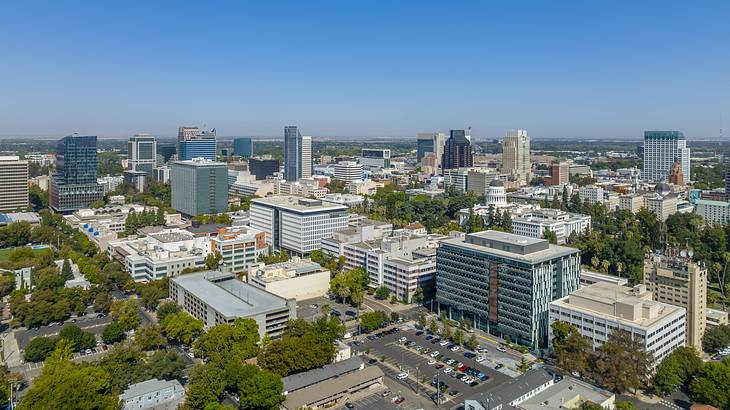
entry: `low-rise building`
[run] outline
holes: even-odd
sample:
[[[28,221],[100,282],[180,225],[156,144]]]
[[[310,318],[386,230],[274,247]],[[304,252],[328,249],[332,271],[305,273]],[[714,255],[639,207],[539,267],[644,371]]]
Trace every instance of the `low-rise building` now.
[[[158,208],[135,204],[128,204],[126,205],[108,205],[100,208],[92,209],[87,208],[78,210],[69,215],[64,216],[67,223],[76,228],[83,233],[93,242],[97,244],[102,251],[107,251],[109,243],[118,239],[118,234],[125,231],[126,221],[131,212],[139,215],[143,212],[150,213],[156,213]]]
[[[384,182],[378,182],[368,179],[365,180],[358,180],[349,182],[347,185],[348,193],[356,195],[366,195],[373,196],[377,191],[377,189],[384,187]]]
[[[428,248],[414,251],[408,256],[397,256],[385,258],[383,262],[383,286],[387,287],[398,299],[410,303],[414,302],[413,298],[419,288],[422,289],[434,280],[436,272],[436,249],[432,248]]]
[[[512,219],[512,232],[516,234],[536,238],[544,238],[546,230],[548,230],[555,233],[559,244],[564,244],[573,233],[579,234],[591,230],[591,216],[566,212],[558,209],[542,208]]]
[[[697,199],[694,213],[701,216],[704,220],[710,224],[716,225],[719,224],[726,224],[730,222],[730,202],[701,199]]]
[[[212,251],[207,236],[196,236],[187,231],[178,229],[165,229],[142,238],[109,242],[108,253],[110,259],[119,261],[136,282],[143,282],[177,276],[187,269],[202,268],[205,264],[205,257]]]
[[[217,235],[210,237],[211,249],[221,254],[221,262],[219,269],[224,272],[243,273],[256,264],[260,256],[268,253],[268,247],[266,243],[265,233],[250,227],[244,226],[236,226],[234,227],[226,227],[218,229]]]
[[[318,264],[309,260],[304,260],[296,257],[286,262],[268,265],[261,263],[251,269],[247,277],[248,283],[286,299],[294,299],[298,301],[320,297],[324,296],[329,291],[330,271],[323,268]]]
[[[608,338],[611,333],[620,329],[629,332],[635,340],[640,341],[646,351],[652,353],[655,360],[654,365],[658,364],[677,347],[685,346],[686,312],[684,308],[652,300],[652,293],[647,291],[645,285],[638,285],[633,288],[602,282],[579,289],[567,296],[550,303],[550,324],[560,321],[572,324],[591,342],[594,349],[600,347]]]
[[[185,390],[178,380],[159,380],[155,378],[138,383],[132,384],[119,396],[123,410],[175,410],[185,399]]]
[[[708,308],[706,310],[706,328],[710,329],[715,327],[728,325],[729,321],[729,317],[728,312],[720,310]]]
[[[351,207],[364,204],[364,197],[360,195],[347,194],[339,193],[331,193],[333,194],[328,194],[323,197],[324,201],[330,202]]]
[[[169,297],[184,309],[188,313],[194,317],[203,321],[206,328],[225,323],[232,323],[237,318],[247,318],[254,319],[258,324],[260,338],[264,335],[274,338],[279,337],[283,332],[288,321],[296,318],[296,301],[292,299],[286,299],[237,279],[233,274],[216,271],[202,271],[174,277],[170,281]]]
[[[582,202],[587,202],[590,204],[600,203],[604,202],[604,190],[601,186],[589,185],[587,186],[583,186],[579,188],[579,197]]]
[[[606,274],[581,269],[580,282],[581,287],[589,286],[595,283],[603,282],[604,283],[609,283],[624,286],[628,285],[628,279]]]

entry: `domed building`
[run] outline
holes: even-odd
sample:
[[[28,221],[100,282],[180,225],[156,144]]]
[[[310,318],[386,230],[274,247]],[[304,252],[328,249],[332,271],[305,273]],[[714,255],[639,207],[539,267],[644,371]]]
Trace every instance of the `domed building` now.
[[[488,191],[485,196],[485,206],[493,205],[495,208],[505,206],[507,202],[506,190],[502,181],[498,179],[495,179],[490,182]]]

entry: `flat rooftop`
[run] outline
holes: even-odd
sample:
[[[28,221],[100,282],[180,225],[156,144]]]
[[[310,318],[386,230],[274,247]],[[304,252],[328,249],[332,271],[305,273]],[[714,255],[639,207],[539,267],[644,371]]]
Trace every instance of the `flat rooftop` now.
[[[175,380],[168,381],[164,380],[160,380],[156,379],[151,379],[138,383],[129,385],[129,387],[119,396],[122,401],[150,393],[156,392],[163,389],[177,387],[178,390],[182,391],[183,389],[179,381]]]
[[[194,238],[191,234],[184,232],[170,232],[166,233],[161,233],[148,235],[162,243],[168,243],[179,242],[189,240]]]
[[[258,204],[271,207],[276,207],[300,213],[304,213],[328,211],[345,211],[349,208],[344,205],[319,200],[293,196],[271,196],[273,197],[257,198],[252,201],[253,204]]]
[[[548,409],[563,409],[567,407],[576,408],[582,403],[588,401],[595,403],[600,404],[610,399],[615,394],[571,377],[567,377],[545,390],[519,404],[519,407],[529,410]]]
[[[217,271],[205,271],[180,275],[170,280],[206,303],[227,318],[242,317],[250,317],[286,307],[287,300],[257,287],[250,285],[235,278],[234,274],[228,274]]]
[[[466,248],[492,255],[525,262],[533,264],[560,257],[578,253],[579,249],[550,244],[547,240],[491,230],[468,234],[464,236],[442,241],[441,244]]]

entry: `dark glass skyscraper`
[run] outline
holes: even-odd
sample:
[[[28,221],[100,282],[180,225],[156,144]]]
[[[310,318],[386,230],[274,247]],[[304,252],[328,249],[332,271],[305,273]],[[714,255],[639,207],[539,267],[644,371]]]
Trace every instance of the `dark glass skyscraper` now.
[[[234,151],[234,155],[248,158],[253,155],[253,143],[251,137],[242,137],[240,138],[235,138],[233,144]]]
[[[442,164],[443,169],[453,169],[473,166],[473,159],[471,146],[469,140],[466,138],[464,130],[451,130],[449,139],[446,142],[444,149]]]
[[[417,140],[417,161],[420,162],[422,161],[426,153],[435,153],[434,147],[435,148],[434,140],[435,138],[433,134],[419,134]]]
[[[88,207],[95,201],[103,198],[103,189],[97,182],[97,167],[98,163],[97,150],[97,137],[72,135],[63,138],[57,143],[56,162],[56,170],[52,177],[50,193],[50,206],[58,212],[69,212],[79,209]]]
[[[312,176],[312,156],[311,137],[303,137],[296,126],[286,126],[284,129],[284,148],[285,154],[284,174],[286,181],[296,181],[301,178],[307,178]]]

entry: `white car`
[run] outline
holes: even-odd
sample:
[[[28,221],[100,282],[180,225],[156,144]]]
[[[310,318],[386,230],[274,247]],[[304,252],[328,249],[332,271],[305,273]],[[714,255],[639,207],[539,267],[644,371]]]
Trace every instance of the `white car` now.
[[[188,352],[187,355],[189,358],[194,359],[195,357],[193,352]]]
[[[475,360],[479,363],[480,363],[486,360],[485,356],[477,356],[477,358]]]
[[[441,346],[445,346],[449,344],[449,341],[447,340],[443,340],[438,344]]]
[[[467,384],[468,384],[474,381],[475,380],[471,377],[466,377],[462,379],[463,382]]]
[[[480,347],[476,350],[480,353],[488,353],[488,349],[481,347]]]
[[[407,338],[406,337],[402,337],[397,340],[401,343],[408,341],[407,340]]]
[[[501,352],[506,352],[506,348],[502,346],[500,346],[496,349]]]
[[[429,355],[434,358],[438,356],[440,353],[438,351],[434,351]]]
[[[443,372],[446,374],[450,373],[454,370],[450,367],[445,367],[447,368],[444,368]]]
[[[453,359],[449,359],[445,361],[446,364],[450,366],[451,365],[452,365],[457,362]]]
[[[428,361],[428,365],[434,365],[438,362],[434,359],[432,359]]]
[[[398,374],[397,377],[398,380],[402,380],[406,379],[409,376],[408,373],[403,372],[403,373]]]
[[[459,347],[457,346],[453,346],[450,350],[453,352],[455,352],[459,350]]]

